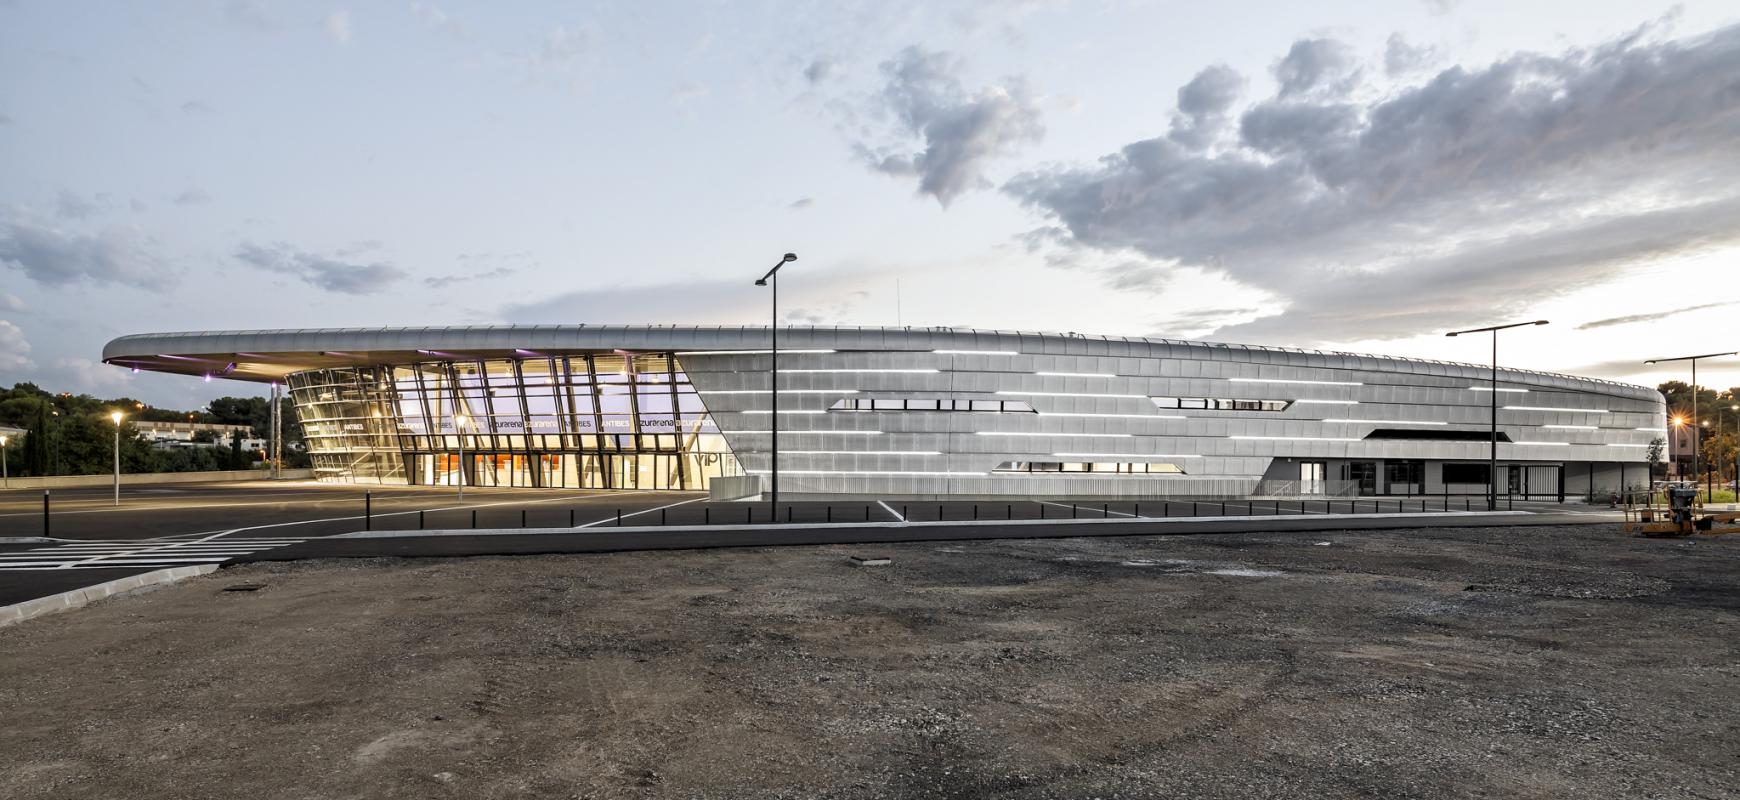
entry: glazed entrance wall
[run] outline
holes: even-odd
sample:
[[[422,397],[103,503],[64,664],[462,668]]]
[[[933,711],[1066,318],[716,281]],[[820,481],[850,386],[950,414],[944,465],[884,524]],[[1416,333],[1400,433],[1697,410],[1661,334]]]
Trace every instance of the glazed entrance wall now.
[[[288,383],[319,479],[354,482],[571,488],[704,489],[712,477],[743,474],[676,359],[669,354],[542,356],[528,351],[523,358],[470,361],[430,352],[438,360],[402,365],[317,370],[290,374]]]

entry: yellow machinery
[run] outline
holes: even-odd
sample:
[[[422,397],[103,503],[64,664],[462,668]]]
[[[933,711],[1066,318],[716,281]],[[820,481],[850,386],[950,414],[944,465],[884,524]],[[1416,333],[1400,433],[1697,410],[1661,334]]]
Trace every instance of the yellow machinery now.
[[[1671,486],[1663,492],[1664,504],[1655,504],[1655,492],[1643,493],[1643,505],[1636,504],[1635,498],[1628,496],[1625,508],[1624,531],[1630,534],[1644,536],[1686,536],[1698,533],[1711,534],[1740,533],[1740,512],[1706,512],[1695,488]]]

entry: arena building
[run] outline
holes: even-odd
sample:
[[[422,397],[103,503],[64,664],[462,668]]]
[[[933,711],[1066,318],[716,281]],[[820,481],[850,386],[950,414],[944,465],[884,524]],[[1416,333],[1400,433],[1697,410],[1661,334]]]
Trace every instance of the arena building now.
[[[781,327],[779,335],[779,488],[787,495],[909,497],[1067,497],[1100,498],[1486,494],[1492,385],[1489,367],[1345,353],[1152,339],[935,328]],[[125,336],[106,345],[104,361],[127,368],[287,386],[320,477],[336,481],[449,485],[691,490],[767,479],[771,450],[770,331],[765,327],[588,326],[578,325],[196,332]],[[1522,497],[1576,496],[1647,483],[1650,442],[1664,436],[1664,398],[1654,389],[1594,379],[1506,369],[1498,373],[1498,493]]]

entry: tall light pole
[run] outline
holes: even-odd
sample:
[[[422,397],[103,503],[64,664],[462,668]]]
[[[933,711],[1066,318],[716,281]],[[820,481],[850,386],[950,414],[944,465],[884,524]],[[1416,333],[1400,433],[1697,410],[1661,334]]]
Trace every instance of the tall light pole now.
[[[1694,491],[1696,475],[1699,470],[1700,460],[1701,428],[1697,425],[1699,421],[1698,412],[1697,361],[1701,359],[1739,355],[1740,352],[1731,351],[1680,357],[1652,359],[1644,362],[1651,365],[1679,361],[1691,361],[1691,393],[1693,402],[1692,417],[1693,449],[1692,476]]]
[[[120,439],[119,435],[124,414],[118,410],[109,414],[114,424],[113,455],[113,502],[117,507],[119,503],[120,481],[120,462],[119,453]]]
[[[465,472],[464,466],[465,460],[463,427],[467,420],[465,414],[454,414],[454,422],[458,444],[458,454],[459,458],[457,479],[458,485],[458,500],[462,502],[464,498]]]
[[[779,421],[778,413],[777,345],[778,309],[777,302],[777,274],[782,266],[798,259],[794,253],[786,253],[767,273],[754,283],[758,286],[768,286],[771,280],[772,312],[770,331],[771,341],[770,353],[771,357],[770,384],[771,408],[770,493],[770,521],[777,521],[778,485],[778,443]]]
[[[1499,393],[1497,359],[1498,355],[1497,342],[1497,333],[1502,330],[1519,327],[1545,325],[1550,323],[1546,320],[1530,321],[1451,332],[1447,333],[1446,337],[1456,337],[1463,334],[1486,332],[1490,332],[1492,352],[1491,371],[1490,437],[1489,466],[1488,511],[1496,511],[1497,449],[1498,437],[1497,424],[1498,398]]]
[[[9,473],[7,469],[6,458],[8,437],[4,435],[0,435],[0,488],[9,488]]]

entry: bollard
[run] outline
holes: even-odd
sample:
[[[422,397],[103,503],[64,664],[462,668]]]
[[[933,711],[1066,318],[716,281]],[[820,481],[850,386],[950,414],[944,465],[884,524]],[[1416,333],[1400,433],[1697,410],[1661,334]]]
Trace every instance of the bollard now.
[[[527,511],[524,509],[522,509],[521,514],[521,528],[523,529],[527,527]]]
[[[832,508],[831,504],[826,507],[825,520],[828,524],[832,522]]]
[[[864,509],[864,522],[866,523],[870,522],[871,517],[870,506],[865,504]]]
[[[476,509],[471,509],[471,527],[476,530],[477,527],[477,513]]]
[[[372,530],[372,492],[365,491],[365,530]]]
[[[1006,519],[1012,520],[1012,504],[1006,504]]]
[[[710,507],[704,507],[704,524],[710,525]]]
[[[660,525],[663,526],[666,524],[667,516],[666,517],[667,511],[666,509],[660,509]]]
[[[940,503],[937,508],[937,521],[943,521],[944,519],[943,507]]]
[[[616,526],[620,527],[622,523],[622,515],[621,510],[619,507],[616,511]]]
[[[1041,520],[1046,519],[1047,511],[1047,506],[1043,504],[1040,505],[1041,514],[1040,516]]]
[[[793,510],[791,506],[787,506],[786,511],[787,511],[786,518],[787,523],[792,522],[792,516]]]
[[[568,513],[569,519],[569,527],[575,527],[575,509],[570,508]]]
[[[1140,507],[1139,502],[1133,505],[1133,516],[1137,518],[1141,518],[1140,511]]]
[[[50,538],[50,518],[51,514],[50,491],[44,489],[43,496],[43,534],[44,538]]]
[[[418,530],[425,530],[425,513],[423,510],[419,510],[418,515]]]
[[[1225,501],[1220,501],[1220,511],[1219,516],[1226,516],[1226,505]]]
[[[1198,501],[1192,501],[1192,512],[1191,516],[1198,516]]]
[[[901,516],[903,520],[909,520],[911,519],[909,514],[907,505],[903,504],[902,509]]]
[[[1465,512],[1471,510],[1471,504],[1469,498],[1465,496],[1464,501],[1465,508]]]
[[[972,507],[972,519],[976,521],[979,518],[978,507],[976,503]]]
[[[1109,503],[1105,503],[1107,504],[1102,504],[1102,518],[1109,518]]]
[[[745,524],[752,524],[752,508],[746,506],[745,511]],[[773,522],[773,512],[770,510],[770,522]]]
[[[1077,504],[1072,502],[1071,505],[1071,519],[1076,519],[1078,516],[1078,508]]]

